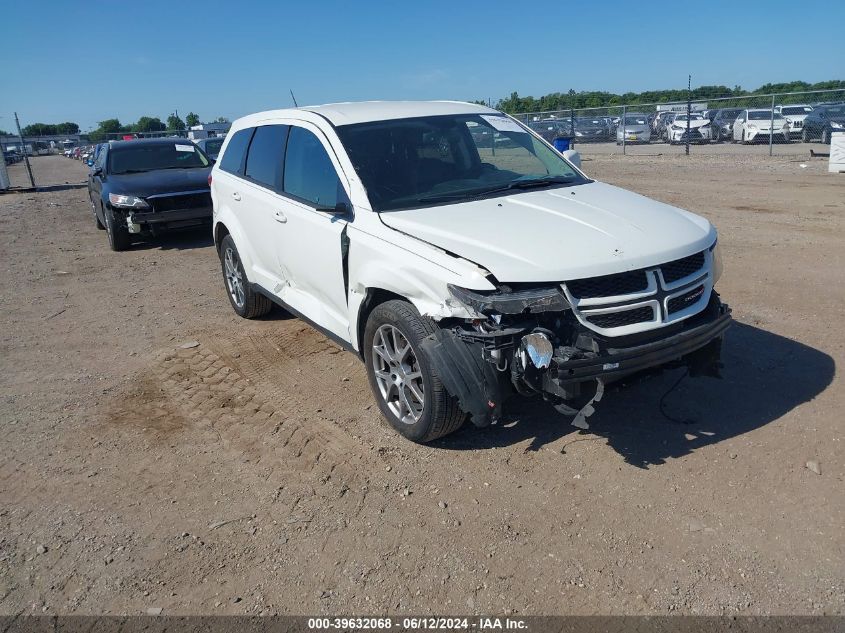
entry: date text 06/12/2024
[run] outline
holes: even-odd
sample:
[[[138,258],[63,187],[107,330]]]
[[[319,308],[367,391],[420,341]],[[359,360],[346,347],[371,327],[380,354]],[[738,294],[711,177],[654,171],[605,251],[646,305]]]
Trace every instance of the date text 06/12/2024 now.
[[[307,624],[309,630],[367,630],[390,631],[395,627],[399,630],[528,630],[527,621],[519,618],[479,617],[474,618],[458,617],[407,617],[400,620],[394,620],[388,617],[322,617],[308,619]]]

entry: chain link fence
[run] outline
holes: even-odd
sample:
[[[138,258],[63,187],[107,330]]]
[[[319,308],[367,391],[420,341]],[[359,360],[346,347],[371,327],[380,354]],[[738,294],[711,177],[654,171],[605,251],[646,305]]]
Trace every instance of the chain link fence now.
[[[827,152],[832,132],[845,131],[845,90],[825,90],[709,99],[705,100],[631,104],[514,114],[517,118],[551,142],[564,137],[583,155],[637,155],[740,152],[779,155],[805,155],[810,150],[819,153]]]

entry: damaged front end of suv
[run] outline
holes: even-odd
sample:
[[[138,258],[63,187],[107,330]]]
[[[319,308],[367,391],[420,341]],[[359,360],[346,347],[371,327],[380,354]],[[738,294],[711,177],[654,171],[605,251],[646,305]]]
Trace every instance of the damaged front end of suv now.
[[[470,319],[442,319],[438,328],[422,344],[444,385],[479,427],[496,423],[502,416],[505,401],[513,395],[544,397],[560,412],[573,418],[573,425],[587,429],[586,419],[594,410],[593,404],[601,400],[606,385],[641,374],[677,367],[687,367],[690,375],[719,377],[722,338],[731,321],[730,308],[721,302],[714,286],[721,273],[721,262],[716,243],[709,248],[680,259],[645,268],[597,277],[537,285],[501,283],[491,278],[496,290],[487,292],[448,286],[453,298],[484,318]]]

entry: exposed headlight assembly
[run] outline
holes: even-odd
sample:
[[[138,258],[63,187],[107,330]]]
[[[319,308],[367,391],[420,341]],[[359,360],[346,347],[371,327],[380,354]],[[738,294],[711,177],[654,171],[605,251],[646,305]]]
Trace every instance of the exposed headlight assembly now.
[[[149,204],[144,200],[135,196],[110,193],[109,196],[109,201],[112,206],[121,208],[138,209],[149,209]]]
[[[494,291],[483,291],[466,289],[449,284],[448,289],[451,295],[460,302],[482,314],[511,314],[534,313],[566,310],[572,308],[561,289],[558,285],[515,290],[500,288]]]
[[[845,124],[836,122],[831,122],[831,127],[835,129],[845,129]]]

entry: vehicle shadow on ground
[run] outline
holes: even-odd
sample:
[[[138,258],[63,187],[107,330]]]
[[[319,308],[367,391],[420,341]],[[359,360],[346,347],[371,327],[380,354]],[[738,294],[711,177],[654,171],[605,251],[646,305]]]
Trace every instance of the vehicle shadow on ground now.
[[[690,421],[685,423],[670,420],[660,412],[660,399],[682,375],[683,370],[676,370],[630,385],[623,390],[608,390],[593,416],[588,419],[591,428],[586,433],[570,425],[570,418],[561,416],[547,403],[534,401],[500,426],[479,430],[468,423],[461,431],[434,444],[438,448],[450,450],[475,450],[507,446],[530,439],[528,450],[537,450],[568,435],[572,435],[571,441],[602,438],[632,466],[647,468],[690,453],[696,449],[746,433],[774,421],[823,392],[835,376],[835,362],[830,356],[816,349],[747,324],[735,323],[727,333],[723,354],[723,379],[685,378],[665,399],[665,409],[672,418]]]
[[[201,227],[203,228],[181,230],[165,233],[159,236],[139,239],[141,240],[132,243],[132,250],[185,250],[210,247],[214,245],[210,227]]]

